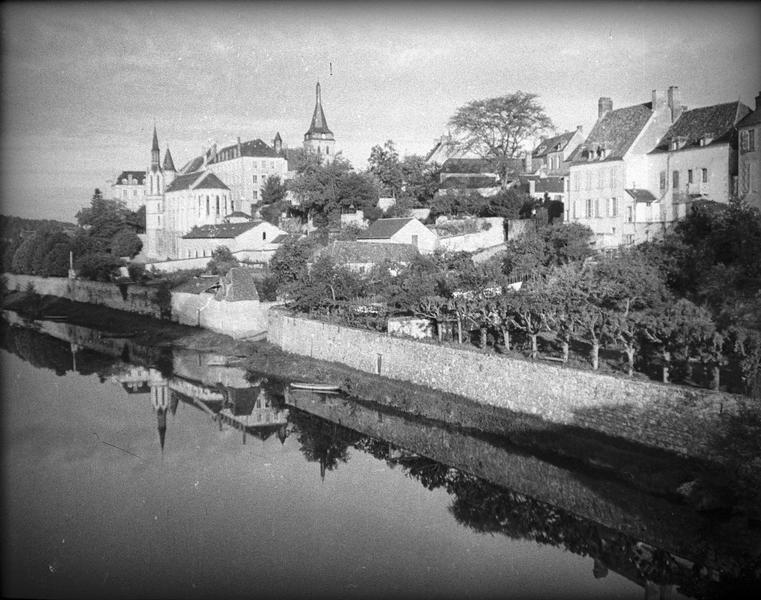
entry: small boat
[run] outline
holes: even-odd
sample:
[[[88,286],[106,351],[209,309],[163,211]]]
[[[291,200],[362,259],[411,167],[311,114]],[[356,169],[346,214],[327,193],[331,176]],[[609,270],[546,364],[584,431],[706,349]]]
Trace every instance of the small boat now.
[[[293,382],[289,385],[295,389],[301,389],[313,391],[326,392],[334,392],[340,389],[339,385],[324,383]]]

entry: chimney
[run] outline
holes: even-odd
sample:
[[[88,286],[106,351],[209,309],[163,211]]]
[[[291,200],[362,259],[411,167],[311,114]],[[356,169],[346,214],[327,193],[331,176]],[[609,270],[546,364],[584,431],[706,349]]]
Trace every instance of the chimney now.
[[[598,103],[598,120],[604,116],[611,111],[613,106],[611,98],[607,97],[600,97]]]
[[[662,111],[666,109],[668,105],[667,93],[657,90],[652,90],[652,111]]]
[[[668,90],[668,105],[671,111],[671,121],[674,122],[679,118],[684,109],[681,103],[679,88],[676,86],[670,86]]]

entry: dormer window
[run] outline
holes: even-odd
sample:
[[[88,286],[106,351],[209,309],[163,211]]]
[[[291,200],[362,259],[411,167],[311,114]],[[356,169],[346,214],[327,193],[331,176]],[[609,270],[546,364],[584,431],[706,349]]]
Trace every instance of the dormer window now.
[[[713,140],[713,138],[712,134],[705,134],[700,138],[699,143],[701,147],[709,145]]]

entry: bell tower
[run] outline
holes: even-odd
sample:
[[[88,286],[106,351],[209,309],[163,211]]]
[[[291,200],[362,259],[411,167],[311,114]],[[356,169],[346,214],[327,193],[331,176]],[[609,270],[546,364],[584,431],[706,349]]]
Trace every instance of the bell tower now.
[[[335,153],[335,139],[333,133],[329,128],[325,117],[321,101],[321,88],[319,82],[316,83],[316,100],[314,112],[309,130],[305,133],[304,140],[304,148],[307,153],[313,153],[318,155],[322,161],[329,163],[333,160]]]

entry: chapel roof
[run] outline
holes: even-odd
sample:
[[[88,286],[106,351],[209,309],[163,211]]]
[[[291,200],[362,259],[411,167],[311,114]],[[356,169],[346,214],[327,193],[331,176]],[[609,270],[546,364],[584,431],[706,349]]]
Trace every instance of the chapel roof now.
[[[233,239],[264,222],[260,220],[255,221],[236,223],[225,223],[196,226],[189,232],[183,236],[183,239],[203,239],[207,238],[222,239]]]

